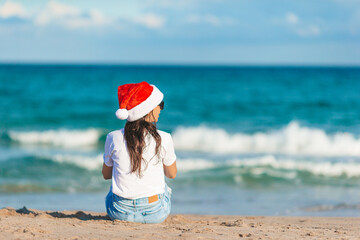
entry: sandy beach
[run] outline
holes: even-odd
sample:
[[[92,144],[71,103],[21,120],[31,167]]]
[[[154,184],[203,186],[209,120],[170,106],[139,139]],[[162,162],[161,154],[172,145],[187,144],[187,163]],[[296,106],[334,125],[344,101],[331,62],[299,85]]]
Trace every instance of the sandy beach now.
[[[0,239],[237,239],[241,238],[252,239],[360,239],[360,218],[325,217],[289,217],[235,216],[187,215],[170,215],[165,222],[158,224],[144,224],[109,220],[105,213],[74,211],[42,211],[24,208],[18,210],[8,207],[0,210]]]

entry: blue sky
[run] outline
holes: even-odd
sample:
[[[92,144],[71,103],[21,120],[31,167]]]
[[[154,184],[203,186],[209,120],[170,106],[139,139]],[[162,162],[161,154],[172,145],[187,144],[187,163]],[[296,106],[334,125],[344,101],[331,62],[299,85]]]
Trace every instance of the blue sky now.
[[[360,0],[231,0],[227,1],[217,0],[184,0],[180,1],[168,0],[131,0],[127,1],[117,0],[96,1],[72,0],[39,0],[35,1],[23,0],[0,0],[0,62],[49,62],[102,63],[199,64],[240,64],[333,65],[360,65]]]

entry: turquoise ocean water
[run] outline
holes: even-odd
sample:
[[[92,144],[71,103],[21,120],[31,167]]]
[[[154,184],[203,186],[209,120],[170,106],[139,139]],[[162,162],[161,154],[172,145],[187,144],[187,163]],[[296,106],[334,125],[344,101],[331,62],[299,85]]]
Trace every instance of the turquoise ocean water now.
[[[173,213],[260,215],[360,216],[360,68],[334,67],[226,67],[204,66],[121,66],[99,65],[0,65],[0,207],[11,206],[17,208],[24,206],[47,210],[77,209],[99,211],[104,211],[104,199],[110,183],[102,179],[101,170],[104,140],[108,132],[123,127],[124,123],[115,117],[115,112],[118,107],[117,86],[126,83],[145,81],[155,84],[165,93],[165,109],[161,112],[158,128],[171,133],[175,144],[179,172],[176,179],[167,181],[173,190]]]

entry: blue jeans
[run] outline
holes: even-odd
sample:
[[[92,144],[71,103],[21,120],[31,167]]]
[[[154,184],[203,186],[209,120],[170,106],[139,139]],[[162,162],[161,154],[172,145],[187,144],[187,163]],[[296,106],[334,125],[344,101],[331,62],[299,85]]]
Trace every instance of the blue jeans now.
[[[105,200],[107,213],[112,220],[116,219],[121,220],[133,222],[148,223],[160,223],[164,221],[168,216],[170,212],[171,208],[171,190],[165,183],[165,191],[163,194],[159,194],[159,200],[155,202],[151,203],[148,202],[148,198],[130,199],[123,198],[113,193],[111,188]]]

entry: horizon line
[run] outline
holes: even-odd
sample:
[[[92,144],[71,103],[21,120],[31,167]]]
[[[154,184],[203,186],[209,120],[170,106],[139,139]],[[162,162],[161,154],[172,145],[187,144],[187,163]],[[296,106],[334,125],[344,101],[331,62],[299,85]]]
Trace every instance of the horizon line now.
[[[330,63],[280,63],[282,62],[274,63],[224,63],[220,62],[216,63],[196,62],[173,62],[169,63],[161,62],[106,62],[97,61],[99,62],[91,61],[0,61],[0,65],[34,65],[41,66],[39,65],[48,66],[124,66],[163,67],[214,67],[349,67],[349,68],[353,67],[357,68],[360,67],[360,63],[358,64]]]

